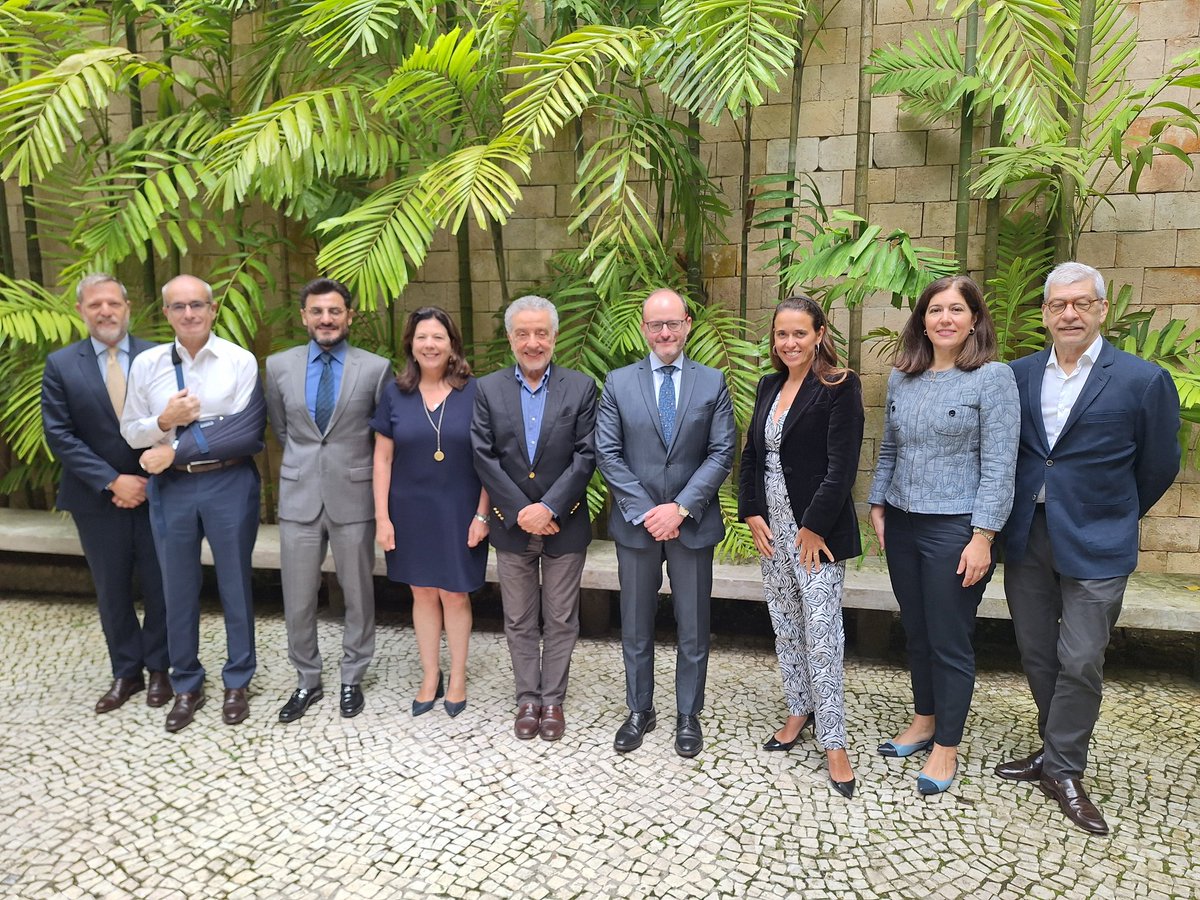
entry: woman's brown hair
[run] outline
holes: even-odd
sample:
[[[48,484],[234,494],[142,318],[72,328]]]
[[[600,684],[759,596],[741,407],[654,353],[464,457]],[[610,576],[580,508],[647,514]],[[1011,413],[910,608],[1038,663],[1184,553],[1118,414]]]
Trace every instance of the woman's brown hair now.
[[[894,363],[895,368],[908,374],[921,374],[932,365],[934,356],[932,344],[925,333],[924,318],[934,296],[948,290],[955,290],[963,299],[974,316],[974,325],[964,344],[960,347],[954,365],[963,371],[972,371],[997,358],[997,342],[995,328],[979,287],[969,276],[955,275],[938,279],[925,288],[900,336],[900,343]]]
[[[825,328],[825,334],[819,342],[813,355],[812,370],[822,385],[830,386],[840,384],[846,377],[849,370],[837,367],[837,357],[827,325],[827,319],[824,309],[816,301],[804,295],[794,295],[779,302],[772,318],[769,348],[769,353],[772,364],[776,371],[787,372],[787,367],[777,353],[775,346],[775,326],[778,315],[784,311],[794,311],[807,314],[812,321],[814,334]]]
[[[413,342],[416,329],[420,322],[430,319],[436,319],[445,328],[450,340],[450,352],[447,364],[445,379],[455,389],[463,387],[471,375],[471,368],[465,357],[464,347],[459,329],[448,313],[438,307],[422,307],[412,312],[407,319],[403,335],[403,348],[406,364],[396,379],[397,385],[402,392],[409,393],[417,389],[420,381],[420,369],[413,355]]]

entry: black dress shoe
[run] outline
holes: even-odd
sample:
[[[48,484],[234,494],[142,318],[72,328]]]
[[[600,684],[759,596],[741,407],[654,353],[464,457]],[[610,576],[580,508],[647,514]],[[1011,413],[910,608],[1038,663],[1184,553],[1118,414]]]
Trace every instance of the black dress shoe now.
[[[365,700],[359,684],[341,684],[339,705],[342,718],[351,718],[358,715],[364,707]]]
[[[779,751],[786,752],[791,750],[799,740],[806,728],[815,728],[814,722],[816,717],[811,712],[801,724],[798,730],[795,738],[790,741],[784,742],[778,740],[774,734],[762,745],[764,750],[771,751]]]
[[[652,708],[646,711],[631,711],[622,725],[617,731],[614,742],[614,748],[616,752],[625,753],[636,749],[641,746],[645,734],[656,729],[656,711]]]
[[[1108,834],[1109,828],[1101,813],[1088,797],[1079,778],[1071,778],[1055,780],[1044,775],[1039,778],[1040,789],[1050,798],[1056,800],[1065,816],[1078,827],[1091,834],[1102,835]]]
[[[140,675],[132,678],[118,678],[114,679],[110,688],[95,704],[95,712],[99,714],[110,712],[120,707],[134,694],[144,689],[145,685],[144,679]]]
[[[853,778],[847,781],[841,782],[834,780],[830,775],[830,782],[834,789],[841,795],[847,799],[852,799],[857,781]]]
[[[150,671],[146,699],[147,706],[156,708],[164,705],[172,698],[174,693],[170,681],[168,672],[163,671]]]
[[[703,747],[703,741],[701,728],[698,717],[694,715],[679,714],[677,720],[675,743],[675,749],[678,755],[685,758],[695,757]]]
[[[176,693],[174,704],[166,719],[165,725],[167,732],[176,733],[191,724],[194,718],[195,711],[204,705],[206,699],[203,690],[195,692]]]
[[[311,705],[323,698],[323,689],[319,685],[314,688],[301,688],[294,691],[288,701],[280,710],[278,717],[280,722],[289,723],[302,717]]]
[[[1034,753],[1027,757],[999,764],[994,768],[994,772],[998,777],[1010,780],[1023,781],[1038,781],[1042,774],[1044,754],[1044,748],[1040,748]]]

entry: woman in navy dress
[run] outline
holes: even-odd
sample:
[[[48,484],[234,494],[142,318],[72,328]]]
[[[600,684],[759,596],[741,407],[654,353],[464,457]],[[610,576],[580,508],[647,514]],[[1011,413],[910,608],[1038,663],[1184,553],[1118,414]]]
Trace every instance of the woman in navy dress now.
[[[377,433],[374,458],[374,491],[377,544],[386,552],[388,579],[410,585],[414,599],[413,622],[424,679],[411,707],[414,716],[428,712],[443,694],[446,713],[455,717],[466,706],[466,667],[472,619],[469,594],[484,584],[487,553],[488,498],[475,472],[469,434],[476,388],[457,326],[444,310],[427,306],[409,315],[402,342],[407,364],[394,383],[386,388],[370,425]],[[444,627],[450,656],[450,677],[446,685],[440,666],[440,639]]]

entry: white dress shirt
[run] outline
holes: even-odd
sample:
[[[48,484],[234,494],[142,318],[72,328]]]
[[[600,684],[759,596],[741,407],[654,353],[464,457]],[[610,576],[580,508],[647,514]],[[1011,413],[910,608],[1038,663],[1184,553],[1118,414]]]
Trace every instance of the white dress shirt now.
[[[662,383],[665,376],[661,370],[666,364],[655,354],[651,352],[650,359],[654,385],[654,394],[656,403],[662,387]],[[682,369],[685,358],[682,352],[673,364],[675,369],[671,376],[675,391],[676,404],[678,405],[680,394]]]
[[[1052,450],[1083,389],[1099,355],[1102,344],[1102,337],[1098,336],[1084,352],[1072,372],[1068,374],[1062,368],[1058,361],[1055,348],[1051,347],[1042,383],[1041,400],[1042,417],[1048,444]],[[1044,483],[1037,496],[1037,502],[1045,502],[1045,488]]]
[[[200,398],[200,418],[233,414],[245,408],[249,401],[258,377],[258,363],[253,354],[229,341],[210,334],[209,339],[194,357],[178,342],[163,345],[139,354],[130,366],[127,396],[121,423],[121,433],[132,448],[144,448],[175,438],[175,428],[162,432],[156,422],[170,399],[178,390],[175,370],[171,355],[172,346],[178,348],[184,382],[191,396]]]

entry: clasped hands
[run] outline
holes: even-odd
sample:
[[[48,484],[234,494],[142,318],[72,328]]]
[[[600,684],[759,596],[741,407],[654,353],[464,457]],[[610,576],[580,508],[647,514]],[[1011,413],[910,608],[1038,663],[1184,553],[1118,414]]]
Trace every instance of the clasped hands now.
[[[109,489],[112,494],[112,503],[119,508],[126,509],[133,509],[145,502],[148,479],[142,476],[126,474],[120,474],[110,484]]]
[[[548,536],[556,534],[560,531],[560,526],[554,519],[554,515],[546,505],[539,501],[527,505],[520,510],[517,517],[517,525],[526,532],[532,535]]]
[[[673,501],[655,506],[645,515],[642,524],[654,539],[661,542],[675,539],[679,536],[681,524],[685,518],[678,513],[678,504]]]

